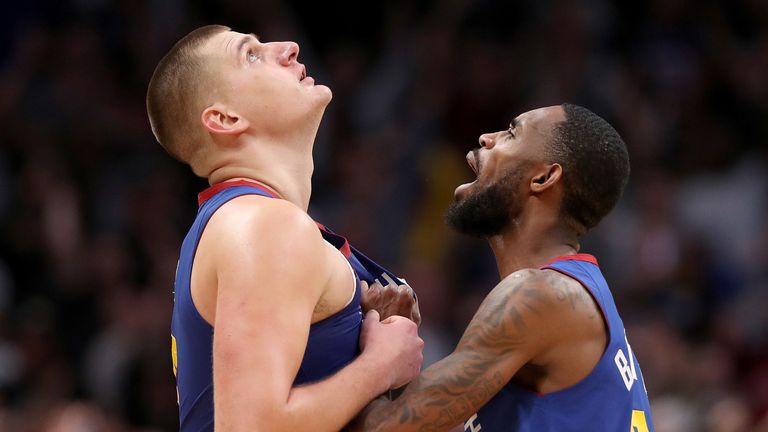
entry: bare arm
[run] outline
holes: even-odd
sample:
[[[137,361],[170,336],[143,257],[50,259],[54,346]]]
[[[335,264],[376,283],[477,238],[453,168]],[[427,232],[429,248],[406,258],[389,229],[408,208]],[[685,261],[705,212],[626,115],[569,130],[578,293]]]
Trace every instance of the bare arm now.
[[[381,399],[374,401],[356,421],[353,430],[390,431],[447,431],[467,419],[494,396],[522,366],[552,344],[557,337],[557,327],[551,324],[557,321],[558,303],[544,276],[535,271],[522,271],[505,278],[487,297],[468,326],[456,349],[451,355],[427,368],[419,377],[410,384],[400,398],[392,402]]]
[[[366,320],[361,339],[365,346],[362,355],[336,374],[318,383],[293,388],[292,384],[302,360],[314,309],[330,277],[333,258],[315,225],[305,214],[288,203],[272,200],[253,207],[244,196],[222,208],[210,233],[216,252],[217,287],[214,341],[214,386],[215,426],[217,431],[337,431],[372,399],[403,379],[403,370],[411,370],[412,376],[419,372],[420,348],[415,325],[404,319],[382,324],[376,319]],[[404,362],[402,369],[392,367],[395,362]]]

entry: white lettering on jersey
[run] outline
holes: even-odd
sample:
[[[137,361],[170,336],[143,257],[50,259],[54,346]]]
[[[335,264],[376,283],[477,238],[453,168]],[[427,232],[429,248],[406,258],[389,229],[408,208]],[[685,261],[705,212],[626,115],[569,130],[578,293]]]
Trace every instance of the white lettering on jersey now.
[[[625,355],[622,349],[618,350],[614,358],[615,363],[628,391],[630,391],[635,381],[638,379],[635,366],[632,350],[625,335],[625,340],[628,352],[628,356]]]
[[[476,421],[478,416],[477,413],[475,413],[465,422],[464,427],[465,432],[480,432],[482,429],[482,425],[481,427],[480,423],[475,424],[475,420]]]

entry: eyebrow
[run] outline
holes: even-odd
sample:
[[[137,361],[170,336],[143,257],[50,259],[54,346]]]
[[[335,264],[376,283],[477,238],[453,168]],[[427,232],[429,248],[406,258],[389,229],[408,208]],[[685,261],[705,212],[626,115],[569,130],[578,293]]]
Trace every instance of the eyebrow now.
[[[236,54],[240,53],[244,45],[248,42],[255,39],[258,43],[259,39],[258,36],[253,33],[251,33],[241,38],[236,47]]]
[[[510,129],[514,129],[518,127],[519,125],[519,123],[517,117],[516,117],[512,119],[510,123]]]

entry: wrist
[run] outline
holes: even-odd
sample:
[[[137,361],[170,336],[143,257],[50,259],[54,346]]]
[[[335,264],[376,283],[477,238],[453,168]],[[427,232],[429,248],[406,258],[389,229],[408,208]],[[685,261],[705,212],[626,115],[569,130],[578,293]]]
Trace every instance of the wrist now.
[[[387,391],[392,387],[394,380],[391,366],[380,353],[376,353],[370,348],[361,353],[358,359],[360,361],[362,371],[371,381],[371,388],[376,390],[376,395],[380,395]]]

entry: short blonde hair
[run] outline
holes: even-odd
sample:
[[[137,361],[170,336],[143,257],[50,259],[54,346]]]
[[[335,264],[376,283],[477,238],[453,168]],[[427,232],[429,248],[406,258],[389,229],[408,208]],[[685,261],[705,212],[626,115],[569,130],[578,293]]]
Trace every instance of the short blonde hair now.
[[[147,112],[154,136],[161,145],[172,157],[189,164],[195,152],[201,147],[203,137],[197,132],[202,130],[197,121],[202,109],[199,90],[207,80],[205,76],[206,68],[200,50],[203,44],[216,34],[230,30],[228,27],[220,25],[207,25],[191,32],[177,42],[159,62],[150,80],[146,98]]]

